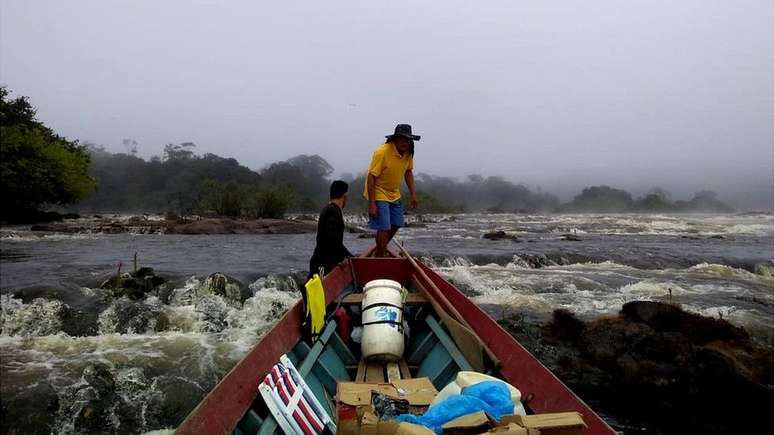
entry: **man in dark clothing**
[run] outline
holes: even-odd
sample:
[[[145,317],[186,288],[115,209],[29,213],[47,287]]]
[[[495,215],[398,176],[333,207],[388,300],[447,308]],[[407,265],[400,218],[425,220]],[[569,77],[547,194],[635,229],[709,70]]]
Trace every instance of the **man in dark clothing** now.
[[[344,258],[353,256],[343,244],[344,224],[342,210],[347,204],[348,184],[340,180],[335,180],[330,187],[330,201],[323,209],[319,216],[315,250],[310,260],[310,266],[309,279],[314,274],[319,272],[320,267],[324,268],[324,275],[333,270]]]

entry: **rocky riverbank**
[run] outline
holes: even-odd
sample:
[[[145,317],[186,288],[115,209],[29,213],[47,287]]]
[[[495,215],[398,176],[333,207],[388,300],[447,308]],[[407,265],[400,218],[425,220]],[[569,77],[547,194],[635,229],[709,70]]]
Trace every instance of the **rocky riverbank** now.
[[[125,233],[144,234],[187,234],[191,235],[206,234],[298,234],[315,232],[317,223],[313,220],[301,219],[237,219],[225,217],[180,217],[173,215],[164,217],[141,215],[128,217],[111,217],[95,216],[90,218],[70,219],[62,221],[32,225],[30,229],[35,232],[72,234],[73,233],[92,233],[115,234]]]
[[[710,318],[687,312],[675,305],[646,301],[635,301],[624,304],[619,315],[603,317],[587,322],[580,320],[567,310],[556,310],[550,323],[539,325],[514,315],[501,319],[500,323],[565,383],[593,408],[615,423],[616,429],[630,433],[755,433],[768,425],[769,406],[774,402],[774,348],[753,341],[745,330],[722,319]]]

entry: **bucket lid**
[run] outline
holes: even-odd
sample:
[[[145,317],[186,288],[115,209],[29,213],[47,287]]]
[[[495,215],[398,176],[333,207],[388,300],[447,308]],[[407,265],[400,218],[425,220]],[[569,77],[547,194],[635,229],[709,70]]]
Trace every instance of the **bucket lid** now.
[[[387,279],[376,279],[378,280],[373,280],[366,283],[363,289],[364,292],[371,288],[380,287],[387,287],[395,289],[399,291],[402,289],[401,284],[393,280]]]

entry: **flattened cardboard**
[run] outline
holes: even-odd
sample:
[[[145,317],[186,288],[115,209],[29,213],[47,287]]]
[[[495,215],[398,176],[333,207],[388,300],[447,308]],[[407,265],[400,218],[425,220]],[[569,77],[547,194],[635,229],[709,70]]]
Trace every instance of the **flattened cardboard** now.
[[[390,421],[381,421],[373,414],[372,410],[368,410],[364,409],[361,414],[360,419],[360,435],[436,435],[433,431],[423,426],[413,424],[404,422]]]
[[[405,422],[402,422],[398,424],[396,435],[435,435],[435,432],[428,428],[424,426],[414,424]]]
[[[564,412],[562,413],[549,413],[523,416],[519,415],[504,416],[500,423],[502,425],[506,425],[509,423],[515,423],[528,429],[537,429],[541,435],[580,435],[587,426],[583,421],[581,414],[577,412]]]
[[[479,411],[477,412],[461,416],[446,423],[442,427],[444,435],[473,435],[480,434],[487,431],[498,423],[483,411]]]
[[[528,429],[521,426],[515,423],[509,423],[506,425],[502,425],[489,430],[486,434],[489,435],[540,435],[539,431],[535,429]]]
[[[363,405],[367,405],[371,403],[371,392],[374,391],[396,398],[408,400],[410,405],[419,406],[426,406],[430,404],[438,392],[427,377],[417,378],[396,380],[391,383],[372,383],[338,382],[337,400],[348,405],[356,406]]]

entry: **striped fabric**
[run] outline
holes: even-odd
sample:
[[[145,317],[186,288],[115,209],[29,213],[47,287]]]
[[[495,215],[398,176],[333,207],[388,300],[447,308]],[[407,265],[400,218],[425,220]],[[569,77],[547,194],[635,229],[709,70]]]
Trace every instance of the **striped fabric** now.
[[[312,408],[303,394],[303,389],[299,387],[293,379],[288,370],[281,364],[276,364],[264,379],[263,383],[277,393],[287,411],[287,414],[291,415],[303,433],[298,435],[318,435],[323,433],[325,427],[319,416],[314,413]]]

